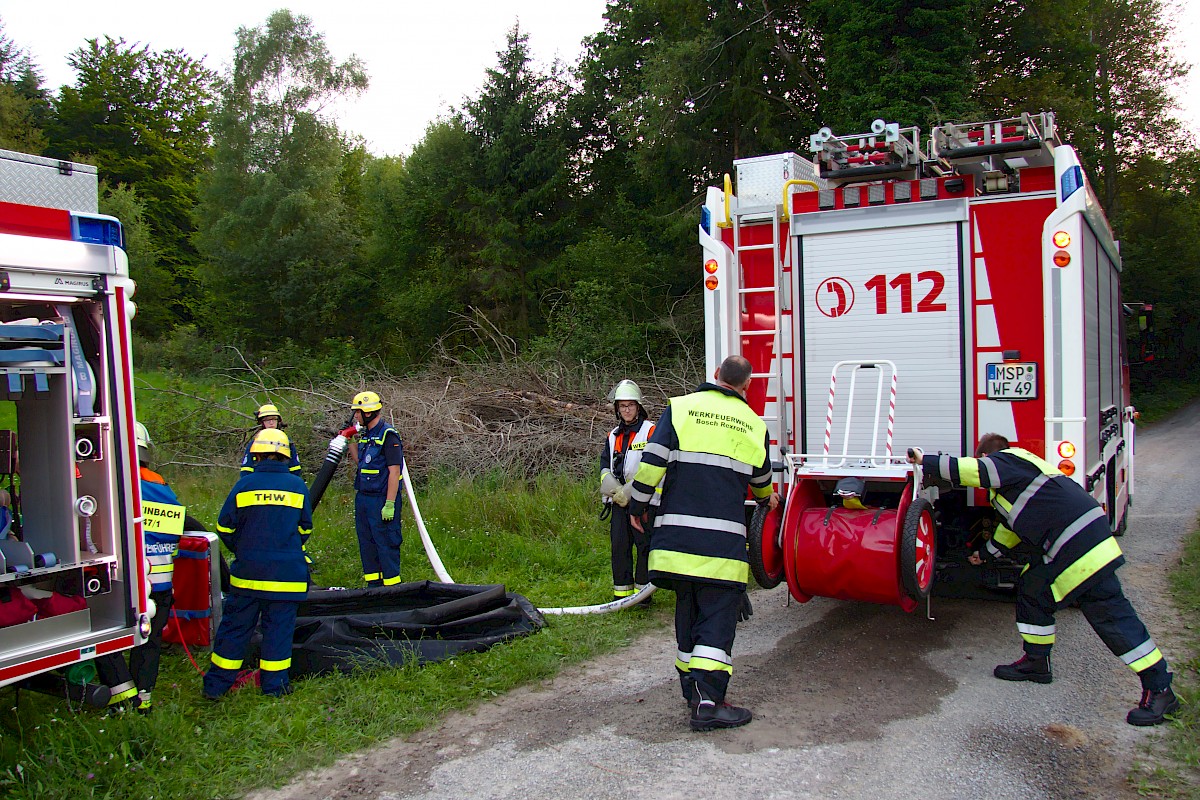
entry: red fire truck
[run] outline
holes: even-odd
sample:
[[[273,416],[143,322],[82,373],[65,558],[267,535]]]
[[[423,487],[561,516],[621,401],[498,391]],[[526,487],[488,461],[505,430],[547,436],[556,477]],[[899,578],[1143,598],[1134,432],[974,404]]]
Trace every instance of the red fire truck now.
[[[969,456],[982,433],[995,432],[1058,466],[1105,506],[1113,532],[1123,533],[1133,488],[1134,409],[1130,406],[1118,246],[1073,148],[1059,141],[1052,112],[977,123],[939,125],[924,142],[919,130],[877,120],[868,133],[838,137],[826,127],[809,139],[811,159],[789,153],[735,161],[736,187],[708,188],[699,234],[703,249],[708,373],[730,354],[744,354],[755,368],[748,400],[766,421],[786,503],[780,512],[756,514],[749,531],[750,561],[757,581],[768,588],[786,580],[792,596],[803,603],[815,595],[916,607],[937,583],[948,591],[1012,588],[1018,565],[971,567],[966,558],[990,536],[996,520],[982,492],[925,484],[904,457],[907,448]]]
[[[9,202],[0,202],[0,402],[0,455],[0,478],[9,493],[7,512],[0,515],[8,524],[0,535],[0,687],[143,643],[152,617],[144,559],[135,435],[130,326],[134,308],[120,222],[96,213],[96,168],[0,150],[0,197]],[[104,696],[84,696],[103,705],[108,690],[101,687]]]

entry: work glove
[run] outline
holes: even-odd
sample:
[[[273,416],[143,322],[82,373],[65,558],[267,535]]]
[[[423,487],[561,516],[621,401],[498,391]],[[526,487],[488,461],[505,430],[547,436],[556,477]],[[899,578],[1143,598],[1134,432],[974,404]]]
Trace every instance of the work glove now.
[[[387,522],[393,521],[395,514],[395,501],[389,500],[384,503],[381,514],[382,521]]]
[[[355,426],[351,426],[339,432],[339,435],[344,437],[348,439],[352,438],[357,435],[358,431]]]
[[[924,454],[922,449],[918,447],[913,448],[909,448],[907,452],[908,460],[911,463],[920,463]]]
[[[746,622],[754,613],[753,607],[747,592],[743,592],[737,614],[738,622]]]
[[[601,479],[600,488],[600,492],[602,496],[611,498],[614,494],[621,486],[620,481],[610,472],[605,472]]]
[[[628,485],[619,485],[612,495],[612,500],[619,506],[624,507],[628,506],[630,499],[630,491]]]

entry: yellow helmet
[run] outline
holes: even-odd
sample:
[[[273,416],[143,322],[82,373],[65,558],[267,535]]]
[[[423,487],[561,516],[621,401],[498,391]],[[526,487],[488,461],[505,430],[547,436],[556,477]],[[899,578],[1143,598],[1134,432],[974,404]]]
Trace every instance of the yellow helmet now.
[[[268,403],[259,407],[255,414],[256,421],[261,422],[268,417],[277,417],[282,423],[282,417],[278,409],[274,404]]]
[[[378,394],[372,391],[364,391],[355,395],[351,406],[352,410],[359,410],[366,413],[382,410],[382,403]]]
[[[278,429],[264,429],[255,436],[250,447],[250,454],[277,454],[285,456],[291,456],[290,440],[286,433]]]

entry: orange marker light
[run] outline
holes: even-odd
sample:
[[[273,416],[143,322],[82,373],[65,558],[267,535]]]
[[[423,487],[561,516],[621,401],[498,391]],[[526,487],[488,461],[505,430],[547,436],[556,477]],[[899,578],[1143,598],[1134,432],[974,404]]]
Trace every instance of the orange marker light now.
[[[1057,250],[1053,256],[1053,263],[1059,267],[1065,267],[1069,265],[1071,260],[1070,254],[1064,250]]]
[[[704,267],[705,272],[711,275],[716,273],[718,269],[718,262],[714,259],[710,259],[705,262]]]
[[[1066,231],[1058,231],[1053,234],[1052,240],[1055,246],[1059,248],[1065,248],[1069,246],[1071,242],[1071,236]]]
[[[706,289],[711,290],[715,290],[718,285],[718,280],[715,276],[711,276],[707,277],[704,284]]]
[[[1064,459],[1058,463],[1058,468],[1065,476],[1070,476],[1074,474],[1076,468],[1074,463],[1070,460]]]
[[[1076,453],[1076,447],[1070,441],[1063,441],[1058,447],[1059,456],[1065,459],[1073,458]]]

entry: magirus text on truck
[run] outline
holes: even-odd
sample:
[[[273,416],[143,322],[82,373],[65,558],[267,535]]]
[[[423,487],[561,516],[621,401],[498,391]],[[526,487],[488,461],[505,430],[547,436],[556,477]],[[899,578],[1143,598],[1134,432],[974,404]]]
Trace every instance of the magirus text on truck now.
[[[1073,149],[1059,140],[1051,112],[976,123],[939,125],[929,136],[878,119],[866,133],[839,137],[826,128],[810,137],[808,157],[787,153],[735,161],[736,182],[708,189],[699,232],[703,252],[708,373],[729,354],[741,353],[755,366],[749,401],[768,424],[785,507],[770,515],[760,510],[750,526],[750,561],[758,582],[770,587],[786,579],[792,597],[804,602],[815,595],[915,607],[938,585],[950,593],[1011,589],[1019,568],[1011,563],[977,568],[966,559],[992,535],[996,519],[981,491],[925,485],[903,456],[910,445],[957,456],[971,455],[981,434],[996,432],[1068,473],[1104,506],[1113,532],[1123,533],[1134,486],[1134,409],[1130,405],[1119,248]]]

